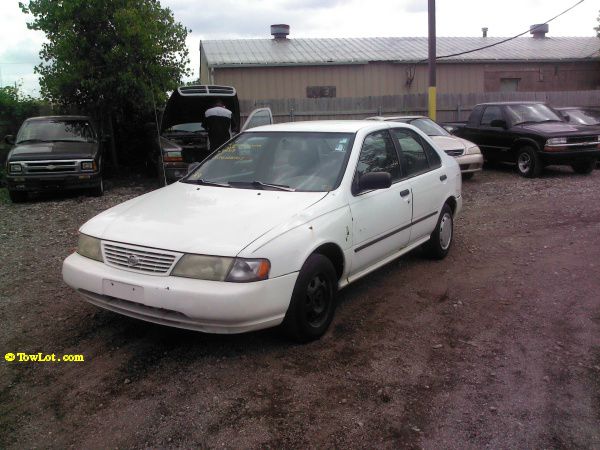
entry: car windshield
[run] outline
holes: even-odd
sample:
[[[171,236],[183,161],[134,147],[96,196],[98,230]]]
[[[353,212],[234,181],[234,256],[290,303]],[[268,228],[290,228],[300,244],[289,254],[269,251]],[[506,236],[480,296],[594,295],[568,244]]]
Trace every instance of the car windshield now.
[[[206,131],[200,122],[196,122],[194,123],[188,123],[176,124],[165,130],[166,133],[173,132],[177,132],[192,133]]]
[[[569,115],[569,122],[586,125],[596,125],[600,124],[600,111],[598,110],[576,109],[578,110],[568,110],[564,111]]]
[[[553,121],[563,122],[562,118],[546,105],[538,103],[534,103],[532,104],[523,104],[507,105],[506,110],[512,124],[514,125],[526,123],[555,122]]]
[[[415,126],[429,136],[449,136],[450,134],[443,128],[431,119],[427,118],[420,118],[408,121],[409,124]]]
[[[96,142],[95,135],[91,124],[85,120],[76,120],[50,119],[48,120],[36,120],[24,122],[17,135],[16,143],[35,142],[61,141],[76,142]]]
[[[249,189],[269,189],[320,192],[331,191],[339,185],[355,135],[348,133],[308,132],[248,132],[237,136],[234,140],[213,154],[182,181],[188,183],[206,184]]]

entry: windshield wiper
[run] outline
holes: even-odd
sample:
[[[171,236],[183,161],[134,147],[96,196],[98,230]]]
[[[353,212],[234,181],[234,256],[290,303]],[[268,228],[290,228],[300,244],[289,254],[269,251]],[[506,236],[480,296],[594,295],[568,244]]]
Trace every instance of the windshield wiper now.
[[[210,186],[225,187],[227,188],[232,187],[228,184],[222,183],[201,179],[198,179],[194,180],[186,179],[187,180],[182,180],[182,182],[193,184],[204,185]]]
[[[266,183],[259,181],[255,180],[250,182],[242,181],[231,181],[228,183],[232,186],[239,185],[249,185],[253,187],[270,188],[276,189],[278,190],[294,192],[296,190],[286,185]]]

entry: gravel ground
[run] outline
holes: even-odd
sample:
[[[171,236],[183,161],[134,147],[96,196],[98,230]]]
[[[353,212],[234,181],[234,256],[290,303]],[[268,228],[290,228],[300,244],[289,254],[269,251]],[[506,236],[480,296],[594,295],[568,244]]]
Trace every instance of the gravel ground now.
[[[60,273],[62,260],[75,248],[78,226],[102,210],[154,188],[150,182],[112,183],[103,199],[71,195],[38,198],[16,206],[0,199],[0,353],[84,354],[84,363],[0,362],[0,448],[194,447],[227,448],[600,448],[600,243],[600,170],[589,176],[577,176],[567,169],[549,170],[541,179],[524,180],[507,167],[484,172],[463,185],[464,209],[456,224],[455,244],[446,260],[435,262],[423,258],[417,250],[343,290],[332,328],[320,341],[301,346],[288,343],[274,330],[235,336],[208,335],[162,327],[122,317],[87,304],[63,284]]]

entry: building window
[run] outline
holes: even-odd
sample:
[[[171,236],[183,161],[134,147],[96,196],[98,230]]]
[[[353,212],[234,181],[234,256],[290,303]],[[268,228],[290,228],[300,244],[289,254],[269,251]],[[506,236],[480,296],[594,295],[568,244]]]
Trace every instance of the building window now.
[[[336,97],[336,86],[307,86],[306,92],[307,98],[332,98]]]
[[[501,78],[500,81],[500,91],[505,92],[514,92],[518,91],[518,86],[521,79],[519,78]]]

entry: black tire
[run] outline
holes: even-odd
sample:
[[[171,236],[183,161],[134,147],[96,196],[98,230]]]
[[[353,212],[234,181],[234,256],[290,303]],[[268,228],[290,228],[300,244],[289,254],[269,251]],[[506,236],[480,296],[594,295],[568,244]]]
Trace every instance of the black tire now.
[[[101,178],[99,183],[96,187],[92,188],[91,188],[89,192],[91,196],[97,197],[101,197],[102,196],[104,192],[103,179]]]
[[[9,196],[10,200],[14,203],[22,203],[28,200],[28,193],[23,191],[19,191],[9,190]]]
[[[518,149],[516,153],[516,157],[517,169],[520,175],[527,178],[539,177],[543,169],[543,165],[535,149],[531,146],[523,146]]]
[[[332,263],[328,258],[320,254],[312,254],[306,261],[301,269],[293,291],[289,307],[281,327],[287,336],[298,342],[305,343],[318,339],[326,332],[334,316],[338,281],[336,273]]]
[[[431,235],[429,240],[422,246],[427,256],[433,259],[441,259],[445,258],[449,251],[453,240],[453,215],[452,210],[448,204],[445,204],[440,213],[435,229]]]
[[[466,173],[462,173],[462,179],[465,180],[471,180],[473,178],[474,174],[474,172],[470,172]]]
[[[581,174],[590,174],[594,169],[596,165],[596,159],[587,159],[589,160],[584,160],[578,161],[572,164],[571,165],[572,168],[576,173]]]

